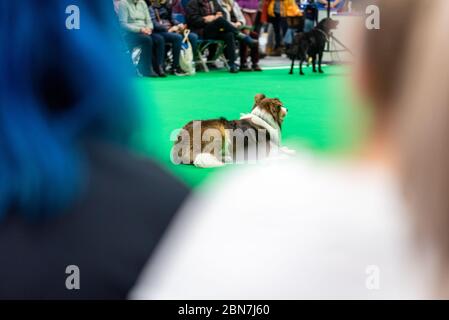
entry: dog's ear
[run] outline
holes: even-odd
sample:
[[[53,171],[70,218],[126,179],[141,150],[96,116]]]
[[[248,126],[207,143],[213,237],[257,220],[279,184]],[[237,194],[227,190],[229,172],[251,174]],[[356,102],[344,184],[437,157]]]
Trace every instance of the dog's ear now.
[[[264,94],[260,93],[258,95],[257,93],[254,99],[255,101],[255,106],[259,105],[262,100],[266,98],[266,96]]]
[[[276,122],[280,125],[281,125],[279,116],[280,106],[280,101],[276,99],[270,99],[267,103],[270,112]]]

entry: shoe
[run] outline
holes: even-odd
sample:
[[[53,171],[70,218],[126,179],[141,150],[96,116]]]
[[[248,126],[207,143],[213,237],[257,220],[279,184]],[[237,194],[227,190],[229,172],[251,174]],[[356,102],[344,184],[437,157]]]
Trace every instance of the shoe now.
[[[172,68],[171,72],[169,72],[173,75],[180,76],[185,76],[186,74],[179,66],[177,67]]]
[[[142,77],[156,78],[160,76],[159,75],[153,71],[151,71],[151,72],[143,74],[142,73]]]
[[[245,64],[241,64],[240,67],[240,71],[246,72],[251,71],[253,70],[247,66],[249,65]]]
[[[143,77],[149,77],[153,78],[158,77],[158,74],[155,73],[152,68],[149,71],[145,69],[141,68],[140,71],[138,68],[138,76]]]
[[[259,72],[262,71],[262,70],[258,64],[253,64],[252,66],[252,70],[255,71]]]
[[[157,75],[160,77],[167,77],[167,76],[164,71],[162,67],[159,67],[156,71]]]
[[[230,68],[229,72],[232,73],[238,73],[239,71],[238,67],[234,64],[235,65],[231,65]]]

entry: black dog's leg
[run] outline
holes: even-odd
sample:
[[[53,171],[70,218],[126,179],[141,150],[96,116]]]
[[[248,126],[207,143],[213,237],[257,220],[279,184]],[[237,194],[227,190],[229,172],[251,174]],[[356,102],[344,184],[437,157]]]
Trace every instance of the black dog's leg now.
[[[294,65],[295,61],[295,57],[292,57],[291,67],[290,70],[289,74],[292,75],[293,73]]]
[[[315,73],[317,72],[316,67],[316,55],[313,55],[312,59],[313,71]]]
[[[299,67],[300,65],[299,72],[300,70],[300,75],[304,75],[303,69],[302,68],[303,64],[303,60],[301,59],[300,58]]]
[[[324,73],[324,71],[322,69],[322,62],[323,54],[323,50],[321,50],[319,54],[318,67],[319,74],[320,73]]]

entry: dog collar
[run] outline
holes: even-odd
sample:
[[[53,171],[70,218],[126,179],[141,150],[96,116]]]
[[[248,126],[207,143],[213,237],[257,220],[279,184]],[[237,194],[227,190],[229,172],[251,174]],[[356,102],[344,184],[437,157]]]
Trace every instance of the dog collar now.
[[[316,30],[320,32],[326,37],[326,41],[330,42],[329,41],[329,35],[325,32],[322,30],[318,28],[315,28]]]

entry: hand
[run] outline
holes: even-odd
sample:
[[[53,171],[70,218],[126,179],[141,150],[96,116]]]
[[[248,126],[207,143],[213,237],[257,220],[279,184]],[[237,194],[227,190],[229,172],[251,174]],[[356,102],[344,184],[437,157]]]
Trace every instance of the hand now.
[[[215,14],[216,18],[223,17],[223,15],[221,11],[220,11]]]
[[[152,33],[152,29],[148,28],[141,28],[140,32],[146,35],[151,35]]]
[[[234,27],[238,28],[242,26],[242,23],[240,22],[236,22],[232,24],[234,25]]]
[[[172,26],[172,27],[168,29],[168,32],[174,33],[172,32],[178,32],[179,31],[179,27],[177,26]]]
[[[215,15],[210,15],[203,17],[203,18],[206,23],[209,23],[213,21],[217,18]]]

